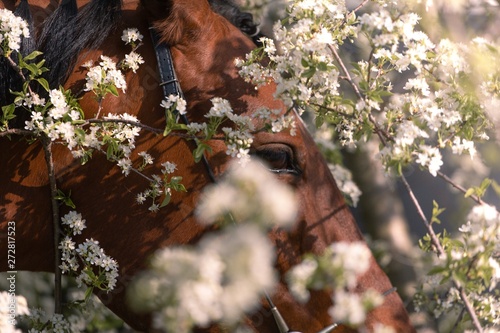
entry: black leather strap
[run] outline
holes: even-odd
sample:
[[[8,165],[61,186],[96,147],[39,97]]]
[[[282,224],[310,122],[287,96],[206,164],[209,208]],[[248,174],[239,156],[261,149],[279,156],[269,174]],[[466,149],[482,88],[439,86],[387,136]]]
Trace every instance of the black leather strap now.
[[[185,98],[177,78],[175,71],[172,57],[169,46],[165,43],[161,43],[158,34],[153,27],[149,28],[155,50],[161,83],[160,84],[163,90],[164,98],[167,99],[171,95],[177,96],[185,100]],[[211,168],[205,155],[202,156],[202,161],[206,168],[208,175],[212,182],[216,182],[215,176]],[[180,119],[187,125],[190,123],[186,114],[180,114]],[[198,144],[195,140],[195,143],[198,147]]]
[[[169,46],[159,40],[159,36],[155,29],[151,27],[150,30],[151,37],[153,42],[157,59],[157,63],[159,68],[159,73],[161,82],[160,85],[162,87],[165,98],[171,95],[178,96],[184,99],[184,96],[179,84],[174,68],[172,57]]]

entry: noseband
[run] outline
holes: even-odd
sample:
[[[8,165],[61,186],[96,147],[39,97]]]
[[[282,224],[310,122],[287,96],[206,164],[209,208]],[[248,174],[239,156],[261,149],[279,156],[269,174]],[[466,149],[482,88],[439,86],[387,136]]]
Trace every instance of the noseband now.
[[[150,27],[150,32],[156,55],[160,78],[160,85],[162,88],[165,100],[171,95],[173,95],[185,99],[174,69],[173,61],[169,46],[165,43],[161,43],[158,35],[154,28]],[[265,293],[265,297],[277,326],[279,333],[302,333],[300,332],[290,330],[284,319],[276,306],[272,301],[266,290]],[[203,155],[202,160],[210,179],[214,183],[216,183],[216,178],[205,155]],[[332,323],[316,333],[333,333],[340,325],[336,323]],[[182,121],[187,125],[190,123],[185,113],[180,115]],[[397,290],[393,287],[381,295],[386,296]],[[281,170],[275,170],[279,172]]]

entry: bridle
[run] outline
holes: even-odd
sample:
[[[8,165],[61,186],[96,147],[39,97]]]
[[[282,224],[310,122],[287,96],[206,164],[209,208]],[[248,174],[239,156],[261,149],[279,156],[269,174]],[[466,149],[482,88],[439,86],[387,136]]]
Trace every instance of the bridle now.
[[[162,87],[164,98],[166,99],[171,95],[177,96],[184,99],[184,95],[181,88],[175,72],[170,48],[166,43],[160,42],[160,38],[154,28],[149,28],[157,60],[160,78],[160,86]],[[283,317],[267,292],[265,291],[265,297],[278,329],[279,333],[302,333],[300,332],[290,330]],[[202,160],[210,179],[214,183],[218,182],[217,181],[212,169],[205,155],[202,155]],[[316,333],[333,333],[340,325],[336,323],[332,323]],[[189,124],[189,120],[185,114],[179,114],[181,120],[187,125]],[[381,295],[386,296],[397,290],[393,287]],[[282,170],[274,170],[278,172]]]

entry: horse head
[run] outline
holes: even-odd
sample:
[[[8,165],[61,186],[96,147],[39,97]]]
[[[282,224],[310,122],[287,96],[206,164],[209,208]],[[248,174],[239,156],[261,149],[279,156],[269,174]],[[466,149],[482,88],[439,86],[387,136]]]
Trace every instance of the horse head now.
[[[266,161],[279,180],[291,186],[298,197],[299,211],[295,225],[291,230],[273,229],[268,235],[275,245],[277,256],[276,267],[282,277],[308,253],[321,254],[331,243],[364,241],[362,236],[333,178],[328,166],[299,116],[274,97],[275,85],[271,82],[257,89],[239,77],[235,59],[242,58],[256,46],[243,31],[254,32],[247,15],[231,21],[215,11],[225,1],[214,1],[212,5],[206,0],[143,0],[141,4],[131,0],[124,2],[120,25],[138,27],[145,35],[141,51],[147,65],[140,68],[135,76],[126,76],[128,93],[115,98],[106,98],[103,102],[103,109],[135,115],[146,125],[162,128],[164,121],[164,111],[160,106],[163,95],[159,82],[153,42],[146,32],[152,26],[157,33],[160,41],[169,45],[177,78],[187,101],[187,116],[190,121],[202,121],[214,97],[221,97],[229,101],[236,114],[251,115],[263,108],[280,111],[279,115],[287,115],[295,120],[295,128],[273,133],[258,131],[254,135],[251,153]],[[197,242],[210,228],[196,223],[194,211],[201,189],[212,181],[208,168],[213,172],[216,179],[223,175],[230,161],[222,140],[209,141],[212,152],[206,155],[207,165],[192,160],[193,143],[176,136],[165,138],[153,133],[143,133],[136,143],[137,151],[148,151],[159,160],[171,160],[176,162],[187,192],[173,194],[168,206],[156,213],[134,203],[132,194],[139,190],[142,179],[136,175],[124,177],[116,167],[108,166],[104,157],[97,156],[82,167],[63,146],[54,148],[59,187],[73,191],[72,197],[81,212],[85,212],[88,227],[81,238],[98,238],[103,246],[120,264],[120,276],[117,288],[112,294],[98,293],[103,303],[136,329],[150,330],[148,318],[135,314],[125,302],[125,290],[135,274],[146,267],[147,258],[159,248]],[[8,157],[0,155],[0,169],[10,171],[1,173],[3,187],[0,199],[2,230],[4,221],[16,220],[23,233],[18,245],[19,269],[53,271],[50,220],[51,213],[47,203],[47,178],[44,174],[44,157],[39,145],[27,145],[22,142],[11,143],[1,138],[1,153],[12,152]],[[302,304],[293,299],[283,277],[271,298],[291,330],[316,333],[335,322],[327,313],[332,304],[331,294],[326,291],[312,292],[309,302]],[[370,313],[366,324],[371,329],[378,322],[392,327],[398,332],[413,332],[402,302],[396,292],[386,296],[382,305]],[[65,83],[66,88],[81,89],[85,75],[79,65],[102,54],[117,58],[125,53],[119,34],[110,29],[110,35],[98,49],[81,50],[77,64]],[[372,257],[370,268],[358,281],[357,290],[362,291],[371,288],[383,293],[392,289],[392,284]],[[270,302],[263,300],[261,309],[248,316],[247,324],[256,332],[279,332],[269,308]],[[98,103],[87,93],[81,103],[88,117],[94,116]],[[36,2],[41,9],[48,7],[45,0]],[[331,332],[350,331],[342,325]],[[219,331],[215,326],[207,330],[211,332]],[[150,171],[160,171],[151,166]],[[37,226],[38,232],[30,233]]]

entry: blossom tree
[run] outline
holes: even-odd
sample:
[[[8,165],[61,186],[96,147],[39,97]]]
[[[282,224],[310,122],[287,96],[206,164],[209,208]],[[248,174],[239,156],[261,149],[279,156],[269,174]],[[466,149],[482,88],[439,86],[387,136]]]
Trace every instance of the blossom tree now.
[[[388,1],[377,1],[378,5],[369,9],[367,0],[349,10],[343,1],[294,1],[288,7],[285,20],[274,24],[275,41],[267,39],[263,41],[264,47],[242,61],[242,75],[255,84],[260,84],[270,77],[278,82],[278,94],[290,107],[314,112],[316,126],[326,125],[343,146],[350,148],[367,146],[372,154],[376,155],[388,173],[396,174],[412,199],[428,232],[420,244],[423,249],[436,254],[432,276],[443,284],[450,283],[451,289],[443,293],[449,298],[437,302],[437,308],[444,310],[458,308],[456,326],[466,317],[471,320],[475,329],[481,331],[483,326],[497,326],[497,301],[493,301],[498,269],[497,250],[485,245],[497,241],[496,231],[498,224],[494,213],[488,219],[473,217],[495,209],[485,204],[481,198],[492,181],[488,180],[468,190],[455,182],[442,171],[443,154],[465,155],[477,160],[479,143],[489,139],[491,132],[491,118],[497,104],[498,47],[494,39],[476,38],[466,44],[456,43],[448,39],[433,40],[418,27],[420,16],[406,10],[412,3],[399,4]],[[466,220],[483,226],[476,229],[486,252],[475,252],[467,239],[470,229],[463,227],[455,240],[447,232],[437,234],[433,228],[442,210],[436,202],[431,214],[426,215],[405,176],[405,168],[416,165],[460,190],[478,204]],[[366,56],[349,64],[340,54],[354,40]],[[262,66],[257,62],[264,57],[270,58],[269,66]],[[496,2],[483,2],[475,6],[497,6]],[[453,264],[459,257],[462,264]],[[488,69],[482,65],[485,61],[489,64]],[[434,297],[444,296],[438,291]],[[427,8],[434,4],[427,1]]]

